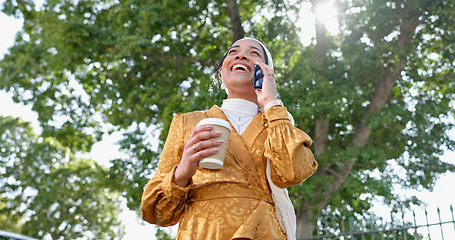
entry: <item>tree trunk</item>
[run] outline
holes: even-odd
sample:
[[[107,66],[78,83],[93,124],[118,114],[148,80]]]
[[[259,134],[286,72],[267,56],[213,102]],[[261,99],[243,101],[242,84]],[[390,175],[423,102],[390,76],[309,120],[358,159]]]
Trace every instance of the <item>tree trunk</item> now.
[[[314,141],[314,152],[316,159],[322,154],[326,151],[327,147],[328,138],[328,134],[330,123],[329,119],[321,118],[317,118],[315,124],[315,133],[313,137]],[[318,64],[322,70],[326,64],[327,47],[326,30],[324,23],[318,19],[316,19],[316,39],[317,41],[314,53],[315,62]],[[312,0],[312,11],[315,12],[315,6],[317,6],[321,0]],[[323,76],[319,76],[315,81],[328,81]]]
[[[314,145],[313,143],[314,150],[314,154],[316,159],[322,154],[326,152],[327,148],[328,139],[328,135],[330,123],[329,119],[317,119],[315,125],[315,134],[313,138],[314,140]]]
[[[240,12],[236,0],[227,0],[228,9],[228,13],[230,18],[231,25],[231,29],[233,34],[233,42],[234,42],[244,37],[244,31],[241,22]]]
[[[316,222],[311,219],[311,214],[310,216],[311,210],[311,206],[307,204],[302,204],[299,210],[298,208],[296,212],[297,217],[298,215],[296,225],[297,223],[297,231],[296,233],[297,239],[309,238],[311,237],[313,232],[316,227]]]
[[[315,62],[320,66],[324,65],[326,59],[327,51],[327,40],[326,35],[327,33],[325,25],[320,19],[316,18],[315,20],[316,38],[317,41],[314,54],[315,56]],[[311,1],[312,5],[312,10],[314,14],[319,3],[320,4],[321,0],[313,0]]]
[[[316,119],[313,139],[314,141],[313,147],[316,160],[327,150],[329,128],[330,126],[330,119],[324,118],[324,114],[321,114],[320,118]],[[297,223],[297,238],[310,238],[316,228],[316,224],[312,218],[311,206],[302,202],[301,208],[296,211]],[[314,52],[314,57],[315,61],[322,70],[326,64],[327,48],[327,40],[326,36],[327,32],[324,23],[318,19],[316,19],[316,39],[317,41]],[[312,0],[312,11],[315,12],[315,8],[321,0]],[[322,76],[317,76],[319,77],[315,80],[319,82],[329,80]],[[319,203],[320,207],[324,204],[324,209],[327,203]],[[318,207],[318,210],[322,210],[323,208]]]

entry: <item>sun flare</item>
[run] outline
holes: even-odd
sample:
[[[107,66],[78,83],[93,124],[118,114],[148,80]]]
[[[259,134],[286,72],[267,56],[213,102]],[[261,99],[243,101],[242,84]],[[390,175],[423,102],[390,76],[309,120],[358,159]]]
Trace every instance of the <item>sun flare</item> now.
[[[324,1],[324,2],[315,7],[314,14],[316,19],[324,23],[324,24],[326,28],[331,34],[335,34],[339,31],[338,26],[339,28],[338,21],[338,17],[339,11],[336,5],[336,1]]]
[[[300,35],[302,43],[306,46],[310,45],[316,33],[315,30],[315,24],[316,20],[323,22],[326,29],[332,36],[336,35],[340,32],[339,28],[338,17],[340,13],[339,5],[337,4],[336,0],[326,0],[319,5],[313,7],[310,2],[303,2],[300,9],[299,18],[296,25],[300,28]]]

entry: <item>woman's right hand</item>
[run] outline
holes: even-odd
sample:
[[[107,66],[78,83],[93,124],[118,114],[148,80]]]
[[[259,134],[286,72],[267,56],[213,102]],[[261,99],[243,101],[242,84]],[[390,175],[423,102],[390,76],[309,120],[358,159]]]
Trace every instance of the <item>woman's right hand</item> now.
[[[195,128],[192,133],[187,143],[185,144],[181,160],[175,172],[174,179],[174,183],[179,186],[183,187],[187,186],[190,179],[195,174],[197,169],[199,165],[199,161],[204,158],[217,152],[221,149],[217,147],[222,144],[224,140],[218,140],[214,139],[223,133],[218,131],[212,131],[214,126],[210,125],[204,125]]]

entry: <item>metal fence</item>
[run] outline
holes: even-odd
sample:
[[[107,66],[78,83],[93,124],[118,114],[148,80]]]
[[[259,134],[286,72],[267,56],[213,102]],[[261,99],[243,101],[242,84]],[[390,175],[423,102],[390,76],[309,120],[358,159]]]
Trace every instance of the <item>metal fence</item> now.
[[[328,220],[326,219],[318,221],[317,231],[316,236],[298,240],[311,240],[322,239],[327,240],[331,239],[352,240],[379,240],[388,239],[419,240],[455,240],[455,222],[453,206],[450,205],[449,211],[445,211],[443,218],[439,207],[431,215],[425,208],[424,213],[417,217],[415,210],[406,214],[402,213],[399,217],[390,213],[390,221],[386,222],[381,218],[374,220],[367,220],[360,217],[356,218],[354,217],[342,218],[337,220],[333,219]]]
[[[454,210],[451,204],[447,215],[442,216],[440,208],[436,209],[435,214],[430,215],[426,208],[422,217],[416,217],[416,212],[413,210],[411,216],[406,216],[403,212],[398,218],[392,214],[390,216],[390,221],[384,221],[383,217],[376,220],[366,219],[359,217],[356,218],[352,217],[326,220],[326,219],[318,221],[317,231],[316,236],[298,240],[314,240],[318,239],[329,240],[333,239],[348,240],[383,240],[387,239],[400,240],[455,240],[455,223]],[[33,238],[18,234],[0,230],[0,240],[39,240]]]
[[[29,237],[24,235],[19,234],[5,231],[1,230],[0,231],[0,240],[37,240],[39,239]]]

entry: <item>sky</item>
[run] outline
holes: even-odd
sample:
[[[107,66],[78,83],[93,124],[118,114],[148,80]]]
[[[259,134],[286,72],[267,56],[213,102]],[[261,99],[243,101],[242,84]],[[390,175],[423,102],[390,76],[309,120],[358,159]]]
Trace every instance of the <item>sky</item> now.
[[[407,191],[398,189],[396,190],[405,195],[415,195],[425,202],[426,206],[417,206],[413,207],[417,217],[417,224],[424,224],[426,220],[424,218],[424,208],[428,209],[428,215],[430,223],[435,221],[439,218],[437,214],[437,206],[441,211],[441,220],[444,222],[452,219],[449,213],[450,205],[455,206],[454,186],[455,180],[455,173],[448,173],[441,176],[432,192],[425,190],[417,190]],[[126,234],[122,240],[135,240],[150,239],[154,236],[155,226],[144,223],[136,213],[127,209],[124,203],[123,210],[120,217],[126,228]],[[39,132],[40,128],[37,119],[37,114],[31,111],[31,106],[25,106],[21,104],[14,103],[11,98],[12,94],[0,90],[0,115],[20,117],[26,121],[31,122],[35,130]],[[4,13],[0,13],[0,59],[8,52],[8,48],[14,44],[15,33],[22,28],[22,20],[6,16]],[[102,141],[95,144],[90,154],[91,158],[103,164],[107,164],[109,160],[119,156],[119,147],[114,143],[122,137],[117,132],[112,135],[105,135]],[[302,35],[302,42],[307,45],[310,42],[311,34],[314,34],[314,18],[309,21],[301,22],[301,27],[306,30],[307,35]],[[455,231],[452,225],[444,225],[444,237],[447,239],[455,239]],[[455,152],[446,152],[441,159],[445,161],[455,163]],[[432,238],[439,239],[441,233],[438,225],[430,228]],[[374,209],[378,212],[387,212],[387,209],[380,204]],[[328,27],[336,33],[336,23]],[[175,236],[175,227],[167,230]],[[418,230],[427,235],[426,228]],[[455,129],[451,131],[451,135],[455,137]],[[406,216],[407,220],[411,218],[410,212]],[[1,6],[5,0],[0,0]],[[305,12],[305,16],[311,13]],[[332,16],[327,16],[326,19],[330,18]]]

